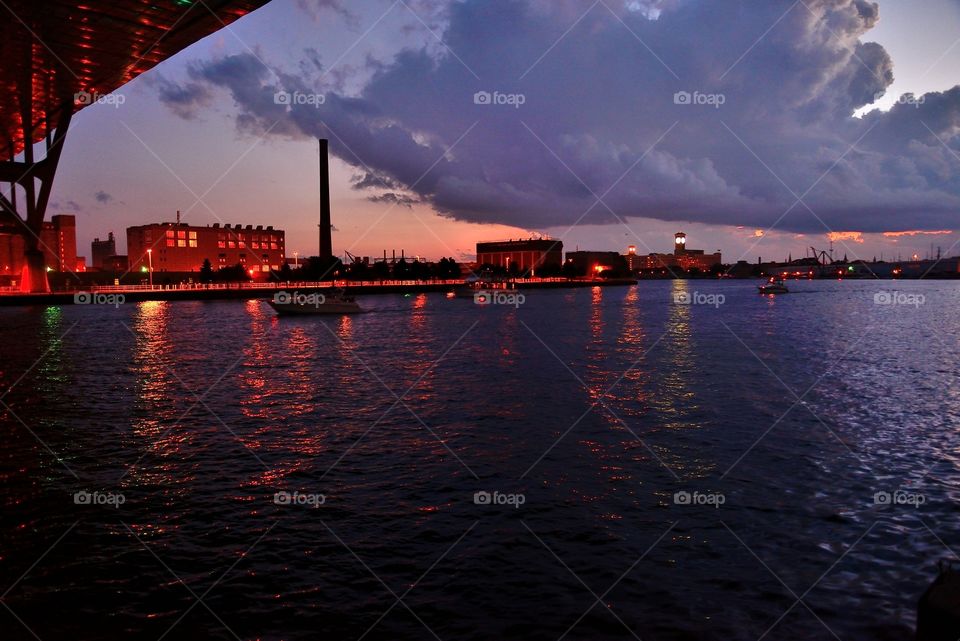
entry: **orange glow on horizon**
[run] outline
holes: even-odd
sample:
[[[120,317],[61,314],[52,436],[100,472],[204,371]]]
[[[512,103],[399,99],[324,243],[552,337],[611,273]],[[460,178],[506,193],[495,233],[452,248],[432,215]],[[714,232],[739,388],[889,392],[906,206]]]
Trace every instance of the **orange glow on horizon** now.
[[[840,232],[831,232],[826,235],[830,241],[837,241],[841,242],[846,241],[851,241],[857,243],[864,243],[865,241],[863,236],[863,232],[853,231],[844,231]]]
[[[901,237],[906,236],[929,235],[948,235],[953,233],[953,230],[908,230],[906,231],[897,231],[883,232],[883,236],[888,237]]]

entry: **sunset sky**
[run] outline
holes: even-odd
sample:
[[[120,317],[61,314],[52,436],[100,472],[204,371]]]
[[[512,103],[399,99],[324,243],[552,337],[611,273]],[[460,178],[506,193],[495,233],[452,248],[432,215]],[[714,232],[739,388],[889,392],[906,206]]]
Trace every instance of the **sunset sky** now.
[[[196,44],[117,91],[124,104],[93,104],[73,119],[49,212],[77,214],[79,253],[89,255],[89,242],[114,230],[124,251],[126,226],[173,219],[178,208],[190,224],[272,224],[286,229],[288,253],[317,253],[317,136],[331,140],[334,251],[371,256],[402,249],[409,255],[472,260],[475,241],[543,233],[562,238],[566,249],[671,251],[673,231],[687,231],[690,247],[723,251],[725,261],[800,258],[810,245],[825,250],[833,238],[837,257],[862,258],[926,255],[935,247],[958,254],[960,198],[960,0],[789,0],[635,0],[625,3],[564,0],[368,0],[278,0]],[[483,104],[483,92],[498,96],[505,104]]]

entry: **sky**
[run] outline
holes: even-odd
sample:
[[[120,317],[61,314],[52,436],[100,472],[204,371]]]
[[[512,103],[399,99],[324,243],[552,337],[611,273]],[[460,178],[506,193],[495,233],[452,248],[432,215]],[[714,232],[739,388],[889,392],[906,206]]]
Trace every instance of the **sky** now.
[[[276,0],[185,50],[115,92],[124,99],[86,107],[73,120],[53,190],[51,212],[77,215],[79,253],[89,255],[89,241],[113,231],[124,251],[126,226],[175,219],[177,209],[189,224],[272,224],[286,230],[288,254],[311,255],[317,252],[317,137],[330,138],[334,252],[373,257],[403,249],[409,256],[473,258],[476,241],[545,234],[563,239],[565,249],[671,251],[673,232],[686,231],[690,247],[723,252],[725,261],[796,258],[833,245],[837,259],[960,253],[960,0],[410,0]]]

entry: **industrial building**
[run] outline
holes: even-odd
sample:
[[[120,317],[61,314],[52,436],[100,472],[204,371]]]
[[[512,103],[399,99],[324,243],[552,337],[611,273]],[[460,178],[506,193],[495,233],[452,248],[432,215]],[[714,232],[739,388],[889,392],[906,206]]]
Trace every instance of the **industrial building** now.
[[[213,270],[242,264],[255,277],[268,274],[272,270],[279,270],[285,262],[285,232],[272,226],[230,225],[194,226],[179,222],[179,213],[178,221],[159,223],[127,228],[127,242],[130,271],[177,272],[199,272],[205,259],[209,261]]]
[[[616,252],[604,251],[579,251],[567,252],[566,257],[566,264],[568,269],[577,276],[586,276],[595,277],[605,273],[611,273],[620,274],[626,271],[625,258]]]
[[[686,234],[682,232],[676,232],[674,239],[674,250],[672,254],[651,253],[643,256],[637,255],[635,246],[629,246],[628,253],[624,256],[632,272],[643,271],[662,271],[677,269],[685,271],[695,270],[706,272],[723,263],[720,251],[707,255],[704,250],[692,249],[688,248]]]
[[[558,270],[562,267],[563,257],[563,245],[561,240],[546,238],[531,238],[525,239],[478,242],[476,248],[478,265],[490,265],[525,274],[536,275],[537,270],[545,267]]]
[[[45,264],[50,270],[72,272],[85,270],[85,263],[83,258],[77,256],[76,235],[76,218],[72,215],[61,214],[52,216],[51,220],[42,222],[38,245],[43,254]],[[25,264],[26,243],[24,234],[11,228],[0,232],[0,276],[16,279],[20,277]]]
[[[91,244],[91,264],[93,269],[104,269],[108,262],[110,262],[110,258],[117,255],[116,248],[116,244],[113,232],[109,232],[108,236],[106,240],[101,240],[99,237],[94,239]]]

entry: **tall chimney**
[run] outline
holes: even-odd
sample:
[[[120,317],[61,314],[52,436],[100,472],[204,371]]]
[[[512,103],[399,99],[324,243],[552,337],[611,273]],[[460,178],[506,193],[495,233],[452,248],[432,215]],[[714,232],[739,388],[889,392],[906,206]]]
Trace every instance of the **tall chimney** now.
[[[319,242],[319,258],[324,259],[332,258],[331,217],[328,150],[328,139],[319,139],[320,201]]]

